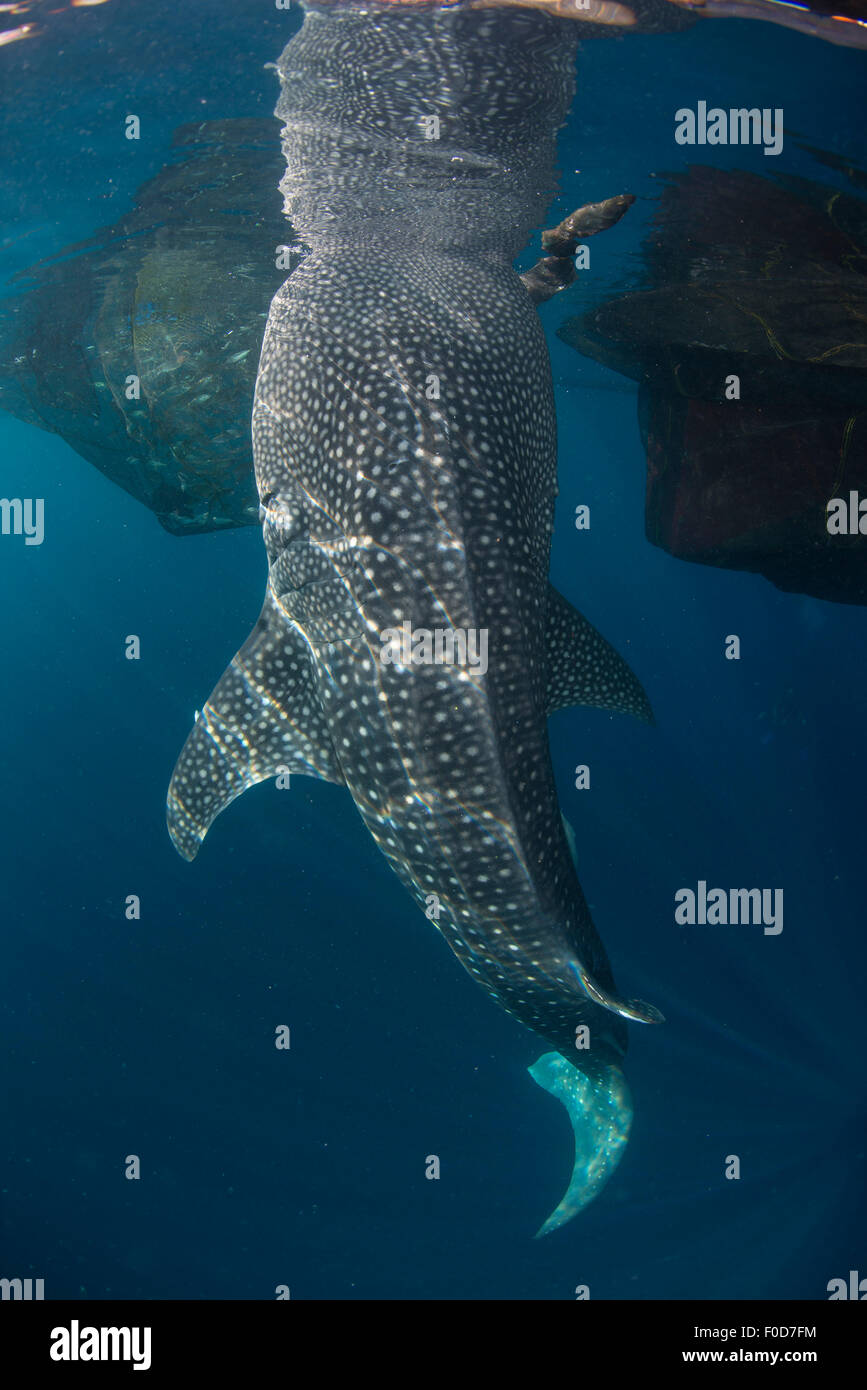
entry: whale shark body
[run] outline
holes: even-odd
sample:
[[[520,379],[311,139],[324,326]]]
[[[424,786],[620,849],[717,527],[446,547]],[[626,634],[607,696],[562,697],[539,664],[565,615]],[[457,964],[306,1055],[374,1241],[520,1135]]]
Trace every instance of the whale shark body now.
[[[305,773],[345,785],[381,851],[466,969],[488,993],[553,1048],[530,1070],[535,1079],[565,1103],[576,1135],[576,1158],[570,1188],[541,1231],[557,1228],[592,1198],[616,1166],[628,1133],[632,1107],[622,1070],[627,1017],[648,1023],[661,1017],[649,1005],[617,998],[612,973],[579,884],[560,814],[548,746],[547,716],[568,704],[594,704],[652,719],[647,697],[619,655],[547,582],[556,480],[556,431],[549,356],[533,299],[512,266],[531,230],[541,224],[553,181],[554,138],[571,101],[575,42],[569,23],[526,11],[400,10],[388,15],[312,8],[280,59],[285,209],[309,253],[273,299],[260,360],[253,414],[253,448],[269,574],[261,617],[204,706],[181,754],[168,793],[168,823],[176,848],[191,860],[215,816],[247,787],[283,772]],[[388,644],[409,623],[414,634],[486,634],[486,668],[463,659],[460,643]]]

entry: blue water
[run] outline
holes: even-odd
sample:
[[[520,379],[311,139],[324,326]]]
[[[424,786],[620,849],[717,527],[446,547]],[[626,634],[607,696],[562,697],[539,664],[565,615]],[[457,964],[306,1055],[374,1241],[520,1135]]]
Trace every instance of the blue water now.
[[[289,792],[262,784],[219,819],[193,866],[178,859],[164,830],[165,785],[194,715],[257,617],[266,575],[256,529],[178,539],[59,440],[0,414],[0,493],[45,499],[46,543],[1,540],[4,764],[0,1276],[44,1277],[47,1298],[271,1298],[282,1283],[298,1298],[568,1299],[585,1283],[594,1298],[825,1298],[828,1280],[864,1266],[864,728],[867,613],[776,590],[762,578],[678,563],[643,538],[644,464],[631,385],[557,342],[553,330],[581,304],[581,288],[543,307],[558,385],[561,485],[551,578],[627,656],[651,696],[658,722],[653,730],[595,711],[563,711],[552,720],[552,752],[564,811],[575,827],[581,879],[622,990],[661,1006],[666,1027],[632,1030],[628,1069],[637,1117],[624,1161],[603,1194],[575,1222],[542,1242],[529,1238],[560,1197],[571,1166],[566,1114],[526,1076],[540,1043],[482,994],[412,907],[341,789],[296,777]],[[114,220],[165,161],[173,128],[187,120],[271,114],[277,85],[267,70],[300,20],[261,1],[232,4],[147,2],[58,15],[51,35],[0,51],[6,70],[3,277]],[[640,200],[620,228],[593,244],[594,290],[632,272],[656,191],[649,171],[682,167],[672,113],[694,103],[784,107],[788,142],[779,160],[725,147],[702,153],[706,162],[836,180],[797,149],[788,131],[865,164],[864,56],[757,23],[723,22],[680,35],[588,43],[579,57],[579,93],[561,145],[561,210],[627,189]],[[785,929],[675,927],[673,893],[698,881],[785,888]],[[592,530],[578,534],[571,519],[579,502],[591,505]],[[574,766],[592,763],[592,792],[574,791]],[[767,714],[788,692],[797,717],[769,722]],[[142,116],[142,141],[121,138],[127,112]],[[727,633],[742,637],[741,662],[722,659]],[[125,920],[126,895],[141,895],[141,921]],[[424,1180],[426,1155],[440,1156],[442,1179]],[[126,635],[141,637],[141,660],[124,659]],[[290,1025],[291,1051],[274,1049],[277,1025]],[[125,1158],[140,1156],[141,1180],[125,1180]],[[723,1178],[730,1154],[741,1157],[740,1181]]]

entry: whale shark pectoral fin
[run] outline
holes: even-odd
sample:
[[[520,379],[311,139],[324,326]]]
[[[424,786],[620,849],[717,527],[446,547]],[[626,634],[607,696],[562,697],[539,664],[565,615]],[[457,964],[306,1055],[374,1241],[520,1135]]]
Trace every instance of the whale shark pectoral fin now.
[[[633,999],[623,1001],[602,989],[579,961],[569,961],[569,967],[587,995],[598,1005],[626,1019],[647,1024],[659,1024],[665,1021],[664,1016],[656,1007],[641,1000]]]
[[[344,780],[328,732],[314,683],[310,653],[303,636],[280,614],[269,594],[255,628],[212,692],[187,739],[173,772],[167,799],[167,823],[174,846],[184,858],[192,860],[216,816],[249,787],[280,773],[301,773],[340,783]]]
[[[562,1200],[536,1233],[537,1239],[563,1226],[594,1199],[617,1167],[628,1139],[633,1111],[630,1090],[620,1069],[612,1063],[591,1076],[573,1066],[558,1052],[543,1054],[528,1070],[534,1081],[564,1104],[569,1116],[575,1138],[575,1154],[572,1174]]]
[[[625,661],[589,622],[555,589],[549,585],[546,634],[547,664],[546,711],[548,715],[560,709],[575,705],[591,706],[631,714],[650,725],[655,722],[649,700],[642,686]]]

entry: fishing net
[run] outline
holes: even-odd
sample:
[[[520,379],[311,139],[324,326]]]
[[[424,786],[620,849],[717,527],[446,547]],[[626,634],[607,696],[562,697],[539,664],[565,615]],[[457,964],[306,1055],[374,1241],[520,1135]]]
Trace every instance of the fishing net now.
[[[646,532],[651,541],[680,559],[762,573],[780,587],[845,602],[867,603],[867,535],[829,535],[826,509],[831,498],[867,493],[867,214],[861,200],[803,179],[769,179],[699,166],[671,176],[643,250],[648,288],[621,295],[564,324],[559,335],[581,352],[639,381],[639,423],[647,454]]]
[[[183,126],[175,135],[173,161],[136,193],[134,210],[97,234],[20,274],[0,307],[0,405],[23,420],[61,435],[77,453],[157,514],[162,525],[174,533],[200,532],[256,522],[258,506],[252,474],[250,419],[259,352],[271,297],[302,255],[293,243],[277,267],[277,247],[292,243],[291,230],[282,215],[278,184],[284,168],[275,120],[231,120]]]

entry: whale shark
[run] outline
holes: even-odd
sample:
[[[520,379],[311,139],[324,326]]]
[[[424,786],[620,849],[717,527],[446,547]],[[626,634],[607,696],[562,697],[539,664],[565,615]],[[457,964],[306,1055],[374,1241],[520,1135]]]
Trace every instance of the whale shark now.
[[[312,5],[279,60],[285,212],[308,252],[272,300],[259,363],[252,417],[253,454],[269,576],[261,616],[198,715],[170,780],[167,813],[170,834],[181,855],[192,860],[216,816],[245,789],[282,773],[302,773],[346,786],[370,834],[417,904],[479,986],[550,1047],[529,1072],[567,1108],[575,1136],[574,1169],[565,1195],[537,1234],[555,1230],[593,1199],[616,1167],[627,1139],[633,1109],[622,1068],[628,1022],[660,1022],[654,1006],[621,996],[580,886],[557,798],[546,725],[551,712],[577,703],[620,711],[652,723],[651,705],[635,674],[596,629],[548,582],[558,457],[549,351],[536,305],[558,286],[575,236],[611,224],[595,207],[549,235],[543,273],[520,277],[513,263],[544,218],[554,185],[555,138],[574,94],[575,26],[544,13],[455,9],[376,12]],[[487,662],[471,662],[459,634],[484,634]]]

